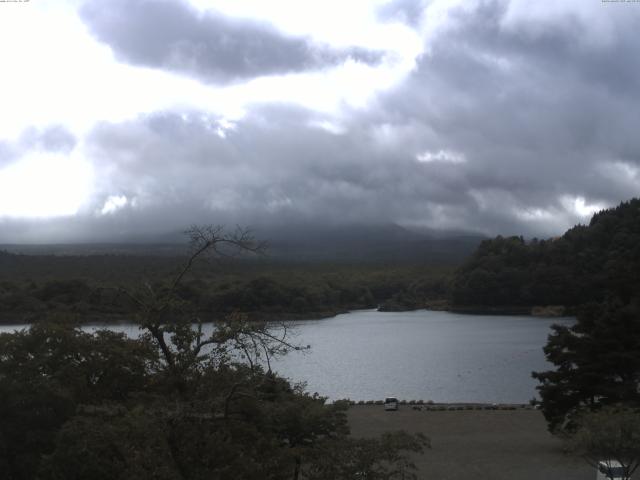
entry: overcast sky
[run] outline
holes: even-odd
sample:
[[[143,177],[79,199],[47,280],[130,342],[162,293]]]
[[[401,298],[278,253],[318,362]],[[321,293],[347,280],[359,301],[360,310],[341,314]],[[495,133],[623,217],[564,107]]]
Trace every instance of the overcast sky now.
[[[477,231],[489,234],[558,235],[575,223],[586,222],[594,211],[640,195],[640,2],[601,0],[339,0],[33,0],[0,3],[0,242],[53,242],[125,238],[130,235],[179,230],[192,223],[275,224],[310,220],[319,224],[366,223]]]

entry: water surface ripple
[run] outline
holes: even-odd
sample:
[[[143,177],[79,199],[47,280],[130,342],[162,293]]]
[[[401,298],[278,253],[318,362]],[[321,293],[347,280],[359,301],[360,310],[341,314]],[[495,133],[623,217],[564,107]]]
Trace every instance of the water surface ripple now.
[[[309,390],[333,398],[350,398],[356,400],[380,399],[391,395],[406,399],[420,399],[438,402],[501,402],[524,403],[536,395],[536,381],[531,378],[531,371],[550,369],[542,350],[553,323],[570,324],[575,321],[570,318],[548,318],[517,316],[480,316],[421,310],[408,312],[382,312],[363,310],[341,315],[328,319],[297,322],[297,343],[312,345],[309,353],[294,352],[277,361],[274,370],[293,380],[306,379]]]
[[[308,390],[334,399],[373,400],[391,396],[399,398],[440,402],[485,402],[525,403],[536,395],[536,381],[531,378],[531,371],[550,369],[542,350],[553,323],[569,325],[575,321],[571,318],[548,318],[517,316],[481,316],[422,310],[407,312],[380,312],[373,310],[359,310],[327,319],[286,322],[293,327],[291,340],[300,345],[310,345],[310,351],[295,351],[272,362],[273,369],[295,382],[306,381]],[[119,325],[90,325],[84,329],[110,328],[133,337],[139,334],[138,326],[131,324]],[[12,331],[26,325],[0,326],[0,332]]]

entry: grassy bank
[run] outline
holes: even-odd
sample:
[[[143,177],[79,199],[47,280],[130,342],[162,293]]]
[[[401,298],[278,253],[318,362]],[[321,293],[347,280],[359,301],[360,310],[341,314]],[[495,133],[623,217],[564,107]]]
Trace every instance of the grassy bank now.
[[[547,480],[551,479],[578,480],[595,477],[595,471],[580,458],[565,455],[561,442],[548,433],[543,416],[538,410],[530,409],[498,410],[416,410],[409,406],[401,406],[397,412],[386,412],[380,405],[355,405],[350,408],[348,413],[352,434],[357,437],[372,437],[385,432],[402,429],[414,433],[420,432],[430,437],[432,448],[421,455],[415,457],[415,462],[419,469],[419,478],[450,480]]]

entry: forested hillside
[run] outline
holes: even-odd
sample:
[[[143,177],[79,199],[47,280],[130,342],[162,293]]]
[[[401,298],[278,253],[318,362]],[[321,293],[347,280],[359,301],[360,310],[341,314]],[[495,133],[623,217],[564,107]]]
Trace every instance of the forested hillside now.
[[[218,258],[214,264],[205,263],[194,266],[191,277],[182,284],[178,294],[204,319],[211,319],[236,311],[248,313],[253,318],[311,318],[328,316],[351,309],[382,307],[387,310],[405,310],[446,303],[451,273],[475,248],[482,237],[458,232],[411,231],[395,225],[369,226],[333,226],[305,224],[296,226],[263,228],[254,233],[257,240],[266,242],[265,255],[249,255],[231,260]],[[184,234],[173,233],[148,239],[149,243],[42,245],[0,245],[0,321],[9,323],[40,320],[43,314],[73,313],[83,320],[108,320],[112,317],[130,318],[133,305],[119,291],[120,287],[137,286],[143,279],[153,288],[181,268],[187,248]]]
[[[627,304],[640,290],[640,199],[633,199],[614,208],[596,213],[588,225],[577,225],[558,238],[526,241],[521,237],[499,237],[483,241],[469,260],[457,271],[452,286],[451,297],[453,306],[512,306],[563,305],[572,307],[591,301],[600,301],[608,297],[615,297]]]
[[[176,293],[200,318],[209,320],[236,311],[248,313],[254,318],[307,318],[327,316],[350,309],[373,308],[380,304],[395,305],[397,309],[424,306],[424,299],[446,299],[452,267],[425,264],[407,265],[283,262],[264,259],[236,259],[232,262],[202,263],[193,268],[192,276],[182,284]],[[153,288],[157,288],[178,269],[183,257],[172,256],[106,255],[72,256],[40,255],[19,255],[0,252],[0,320],[9,323],[41,320],[43,316],[57,313],[74,314],[84,321],[130,318],[133,306],[128,298],[119,291],[120,287],[138,286],[143,278]]]

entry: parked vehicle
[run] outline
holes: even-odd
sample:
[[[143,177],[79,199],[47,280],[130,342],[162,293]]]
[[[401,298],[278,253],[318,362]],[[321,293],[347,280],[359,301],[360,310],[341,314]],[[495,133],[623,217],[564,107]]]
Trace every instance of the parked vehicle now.
[[[597,473],[596,480],[631,480],[631,478],[624,475],[624,468],[618,461],[614,460],[603,460],[598,462]]]
[[[398,410],[398,407],[399,403],[396,397],[386,397],[384,403],[384,407],[385,411],[394,411]]]

